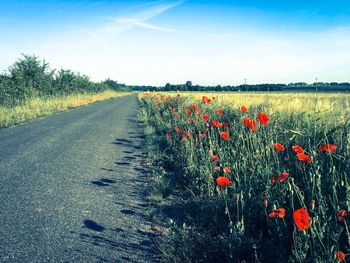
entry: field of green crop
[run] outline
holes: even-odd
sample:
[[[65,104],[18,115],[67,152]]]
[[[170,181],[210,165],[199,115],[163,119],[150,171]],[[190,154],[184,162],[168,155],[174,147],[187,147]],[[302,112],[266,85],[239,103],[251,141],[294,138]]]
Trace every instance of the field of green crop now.
[[[154,219],[165,223],[159,246],[165,260],[174,262],[343,262],[350,251],[350,238],[347,212],[350,207],[350,187],[349,183],[350,159],[349,107],[350,94],[278,93],[238,93],[140,93],[141,110],[139,118],[144,122],[151,157],[154,167],[155,179],[150,197],[158,207],[153,214]]]

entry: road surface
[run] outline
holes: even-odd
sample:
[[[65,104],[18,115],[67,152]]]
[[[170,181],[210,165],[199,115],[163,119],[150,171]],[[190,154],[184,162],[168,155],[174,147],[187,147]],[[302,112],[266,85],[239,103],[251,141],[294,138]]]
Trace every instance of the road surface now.
[[[142,131],[137,122],[137,95],[131,95],[86,106],[40,119],[11,128],[0,130],[0,262],[85,262],[152,262],[156,259],[150,223],[143,215],[148,205],[145,196],[147,181],[142,155]]]

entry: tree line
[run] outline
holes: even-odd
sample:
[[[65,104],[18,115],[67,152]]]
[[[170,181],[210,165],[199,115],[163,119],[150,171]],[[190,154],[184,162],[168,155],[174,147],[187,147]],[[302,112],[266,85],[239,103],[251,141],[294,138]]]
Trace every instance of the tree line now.
[[[16,105],[27,99],[40,96],[40,97],[51,96],[63,96],[78,93],[95,93],[110,89],[120,91],[129,90],[129,88],[125,85],[109,79],[98,83],[90,80],[88,76],[77,73],[67,69],[59,69],[61,70],[52,69],[48,63],[34,55],[22,55],[22,57],[9,67],[7,70],[0,74],[0,105],[4,105],[11,106]]]
[[[19,59],[4,72],[0,74],[0,105],[15,105],[29,98],[40,96],[62,96],[77,93],[83,93],[87,92],[92,93],[100,92],[109,89],[117,91],[215,91],[311,91],[350,91],[350,83],[346,82],[341,83],[335,82],[328,83],[320,82],[309,84],[302,82],[286,84],[258,84],[254,85],[248,84],[244,84],[235,86],[229,85],[223,86],[219,85],[215,86],[211,86],[193,85],[191,81],[181,84],[172,84],[168,83],[164,86],[149,86],[121,84],[114,80],[109,79],[99,82],[94,82],[90,80],[88,76],[84,75],[65,69],[52,69],[48,63],[34,55],[21,55],[23,56]]]
[[[172,84],[168,83],[163,87],[149,87],[149,90],[154,91],[219,91],[282,91],[340,91],[350,91],[350,82],[341,82],[343,83],[333,82],[328,83],[324,82],[317,82],[310,84],[303,82],[292,83],[286,84],[268,84],[270,83],[262,84],[243,84],[235,86],[231,85],[221,86],[222,85],[211,86],[193,85],[191,81],[188,81],[184,84]]]

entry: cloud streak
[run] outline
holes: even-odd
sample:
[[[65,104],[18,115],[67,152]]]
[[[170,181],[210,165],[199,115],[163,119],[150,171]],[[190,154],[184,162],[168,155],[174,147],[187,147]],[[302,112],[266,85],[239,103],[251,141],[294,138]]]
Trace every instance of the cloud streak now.
[[[118,35],[124,32],[129,31],[135,28],[142,28],[150,30],[180,34],[185,32],[165,27],[152,24],[147,21],[162,14],[167,11],[177,7],[185,2],[183,1],[178,1],[173,3],[157,3],[150,5],[145,6],[143,10],[126,16],[109,18],[109,22],[104,24],[98,28],[95,29],[81,28],[83,32],[87,33],[92,39],[106,51],[110,53],[113,52],[108,43]]]

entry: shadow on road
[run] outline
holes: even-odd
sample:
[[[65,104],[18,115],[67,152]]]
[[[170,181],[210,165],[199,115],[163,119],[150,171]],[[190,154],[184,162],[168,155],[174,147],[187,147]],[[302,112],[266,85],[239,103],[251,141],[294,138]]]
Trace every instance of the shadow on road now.
[[[117,148],[122,157],[110,166],[99,168],[108,174],[103,177],[90,182],[91,189],[95,191],[104,198],[108,198],[112,199],[115,206],[112,214],[116,214],[113,223],[102,220],[94,220],[90,218],[86,218],[82,224],[82,231],[78,234],[80,241],[86,244],[98,247],[100,249],[113,250],[112,256],[118,254],[118,258],[103,258],[99,255],[95,255],[96,261],[101,262],[159,262],[157,255],[157,250],[154,244],[155,233],[151,229],[149,219],[144,215],[149,206],[146,196],[148,183],[147,174],[147,168],[144,164],[141,148],[145,136],[135,133],[128,137],[132,139],[119,138],[112,142]]]

